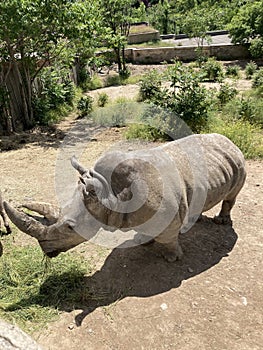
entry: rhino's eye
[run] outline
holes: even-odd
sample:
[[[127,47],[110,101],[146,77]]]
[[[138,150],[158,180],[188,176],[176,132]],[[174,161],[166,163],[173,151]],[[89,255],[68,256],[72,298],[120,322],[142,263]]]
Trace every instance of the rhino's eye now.
[[[66,227],[71,230],[73,230],[73,228],[71,224],[67,224]]]
[[[70,230],[74,230],[75,222],[74,222],[70,220],[65,222],[65,227]]]

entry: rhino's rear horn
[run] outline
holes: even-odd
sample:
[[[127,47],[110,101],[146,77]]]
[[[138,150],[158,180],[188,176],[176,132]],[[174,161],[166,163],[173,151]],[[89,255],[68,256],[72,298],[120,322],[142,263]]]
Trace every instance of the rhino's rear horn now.
[[[42,237],[45,237],[46,230],[46,226],[45,226],[33,218],[29,216],[23,212],[17,210],[10,206],[8,203],[4,202],[4,207],[6,212],[10,219],[14,224],[16,226],[22,231],[27,234],[38,239],[39,240],[44,238]]]
[[[79,172],[81,176],[88,172],[88,170],[86,169],[80,164],[75,156],[75,155],[71,157],[71,163],[74,168]]]
[[[49,203],[32,201],[33,202],[27,202],[23,204],[23,207],[36,212],[46,217],[50,223],[50,224],[54,223],[58,220],[60,212],[60,208],[56,206]]]

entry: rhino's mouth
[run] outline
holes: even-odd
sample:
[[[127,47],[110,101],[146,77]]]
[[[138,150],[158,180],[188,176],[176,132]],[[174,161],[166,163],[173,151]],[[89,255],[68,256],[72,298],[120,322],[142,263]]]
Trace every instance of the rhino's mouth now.
[[[53,258],[58,256],[61,252],[60,250],[53,250],[55,251],[51,251],[44,254],[50,258]]]

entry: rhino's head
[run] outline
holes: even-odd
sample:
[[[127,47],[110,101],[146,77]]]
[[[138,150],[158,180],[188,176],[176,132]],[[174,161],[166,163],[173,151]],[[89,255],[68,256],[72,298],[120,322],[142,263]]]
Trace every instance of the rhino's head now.
[[[88,171],[82,167],[74,157],[71,160],[74,168],[79,172],[81,176],[74,194],[70,201],[61,209],[53,205],[42,202],[30,202],[22,206],[24,207],[41,215],[42,216],[35,216],[29,215],[24,212],[13,208],[8,203],[4,202],[5,209],[11,221],[22,231],[38,240],[41,247],[45,254],[51,257],[57,256],[60,252],[64,252],[72,248],[90,238],[96,233],[103,224],[107,224],[107,216],[110,209],[116,205],[117,199],[112,193],[108,184],[104,177],[93,170]]]

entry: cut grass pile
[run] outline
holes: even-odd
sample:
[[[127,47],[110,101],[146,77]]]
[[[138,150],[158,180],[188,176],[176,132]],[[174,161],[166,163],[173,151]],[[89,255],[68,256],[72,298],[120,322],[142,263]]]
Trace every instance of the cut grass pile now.
[[[67,308],[72,310],[77,305],[89,298],[89,292],[86,286],[84,277],[90,269],[86,261],[78,256],[73,257],[72,254],[62,254],[51,261],[45,257],[39,247],[18,247],[11,244],[11,238],[5,238],[4,253],[0,260],[0,318],[4,319],[9,322],[15,323],[27,332],[31,333],[42,328],[49,322],[56,319],[60,311]]]

